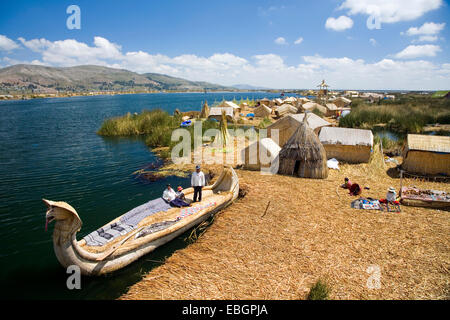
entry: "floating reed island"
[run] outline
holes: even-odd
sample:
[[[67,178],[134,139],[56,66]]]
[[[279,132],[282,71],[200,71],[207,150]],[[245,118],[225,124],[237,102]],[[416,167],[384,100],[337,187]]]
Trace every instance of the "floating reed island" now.
[[[192,121],[202,121],[221,131],[215,140],[229,143],[227,121],[232,127],[242,123],[268,128],[268,137],[256,143],[259,150],[267,151],[280,163],[278,174],[263,175],[257,170],[261,165],[250,166],[244,152],[250,145],[234,152],[242,157],[233,163],[240,182],[241,194],[247,194],[232,205],[216,214],[214,221],[193,244],[168,256],[164,264],[152,270],[138,283],[132,286],[120,299],[305,299],[313,295],[310,288],[325,287],[330,299],[450,299],[448,287],[450,263],[450,227],[447,211],[431,208],[401,206],[400,212],[352,209],[350,205],[355,198],[349,195],[347,190],[339,188],[346,176],[361,186],[363,198],[383,199],[389,187],[414,186],[421,190],[440,190],[450,193],[448,183],[434,181],[424,172],[398,179],[404,159],[399,155],[386,160],[382,147],[399,148],[400,144],[389,145],[387,139],[365,133],[374,126],[382,124],[399,132],[421,132],[428,120],[410,123],[410,116],[399,117],[419,107],[409,102],[403,104],[403,110],[391,103],[373,103],[369,106],[360,101],[338,98],[332,104],[317,100],[324,109],[319,108],[308,99],[290,97],[283,99],[263,99],[251,105],[223,103],[201,108],[202,119],[192,116]],[[321,130],[335,130],[338,125],[352,134],[357,127],[365,132],[355,140],[342,136],[335,139],[325,134],[320,138]],[[446,124],[448,112],[444,107],[447,102],[432,103],[425,108],[432,113],[431,124],[439,120]],[[374,290],[368,285],[374,270],[379,270],[379,288]],[[334,151],[333,157],[340,158],[339,170],[328,169],[327,161],[331,155]],[[220,172],[222,166],[205,161],[203,168],[212,172]],[[192,170],[193,165],[177,165],[169,163],[165,166],[174,170]],[[270,131],[279,128],[279,146],[275,149]],[[200,146],[201,151],[214,148],[214,140],[209,146]],[[184,120],[182,112],[169,117]],[[224,157],[225,152],[216,149],[216,155]],[[345,117],[340,114],[344,111],[351,111]],[[394,102],[402,105],[401,97]],[[350,148],[355,154],[347,154]]]

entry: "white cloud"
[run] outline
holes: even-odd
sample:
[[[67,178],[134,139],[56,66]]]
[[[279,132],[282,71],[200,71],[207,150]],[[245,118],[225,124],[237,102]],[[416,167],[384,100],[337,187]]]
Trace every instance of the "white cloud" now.
[[[285,45],[287,44],[286,39],[282,37],[278,37],[274,42],[279,45]]]
[[[443,4],[443,0],[345,0],[343,4],[338,9],[347,9],[350,15],[360,14],[377,17],[379,18],[379,22],[386,23],[393,23],[403,21],[408,21],[416,19],[428,12],[439,8]]]
[[[353,24],[353,20],[350,18],[346,16],[340,16],[340,17],[336,19],[337,18],[329,17],[326,21],[325,26],[327,29],[331,29],[335,31],[344,31],[344,30],[352,28]]]
[[[437,34],[444,29],[445,25],[445,23],[441,23],[439,24],[431,22],[426,22],[428,23],[424,23],[421,27],[417,28],[418,27],[413,27],[409,28],[406,32],[406,34],[410,36],[421,35],[435,35]]]
[[[369,42],[373,45],[371,46],[376,46],[377,45],[377,41],[375,39],[371,38],[370,37]]]
[[[395,55],[396,58],[405,59],[409,59],[423,57],[432,57],[436,56],[437,52],[438,52],[442,51],[439,45],[432,45],[426,44],[428,45],[410,45],[400,52]]]
[[[33,51],[34,52],[41,52],[52,44],[51,41],[47,40],[43,38],[39,39],[33,39],[28,41],[22,37],[19,37],[18,40],[27,48]]]
[[[10,51],[19,48],[19,45],[14,41],[3,35],[0,35],[0,51]]]
[[[304,39],[302,38],[304,37],[300,37],[296,40],[295,40],[294,44],[296,44],[297,45],[302,43]]]
[[[41,57],[31,63],[58,66],[70,66],[90,63],[117,68],[126,69],[140,73],[153,72],[162,73],[192,80],[213,82],[228,85],[239,83],[246,83],[258,86],[278,88],[314,88],[324,77],[334,89],[346,88],[361,89],[415,89],[419,90],[436,89],[446,89],[442,87],[450,82],[450,63],[438,64],[422,60],[404,60],[386,59],[376,62],[370,63],[360,59],[353,59],[346,57],[323,57],[318,55],[301,57],[297,64],[287,64],[281,56],[274,54],[253,55],[249,60],[230,53],[217,53],[207,57],[190,54],[185,54],[172,57],[160,54],[153,54],[143,51],[123,52],[121,46],[113,43],[104,38],[96,37],[92,45],[70,39],[51,42],[44,39],[23,40],[29,47],[39,51]],[[414,52],[416,56],[432,56],[433,50],[405,50],[398,54],[401,58],[412,57]],[[25,61],[4,60],[6,64],[29,63]],[[437,52],[441,49],[437,47],[433,52]]]

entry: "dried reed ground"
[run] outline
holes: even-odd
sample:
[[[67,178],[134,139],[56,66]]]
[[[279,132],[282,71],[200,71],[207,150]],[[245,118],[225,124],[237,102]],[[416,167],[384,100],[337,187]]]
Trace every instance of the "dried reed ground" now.
[[[386,175],[386,169],[379,166],[380,162],[357,165],[342,165],[340,172],[332,170],[326,180],[303,179],[281,175],[267,176],[256,172],[237,170],[241,186],[248,189],[248,194],[220,213],[214,222],[198,241],[176,252],[161,265],[153,270],[141,281],[133,286],[119,299],[305,299],[311,286],[320,278],[325,279],[332,289],[330,299],[450,299],[449,212],[431,209],[402,206],[402,213],[350,209],[350,202],[355,198],[349,196],[345,190],[336,187],[347,177],[363,186],[369,186],[370,190],[363,190],[363,196],[384,197],[389,186],[399,187],[399,179],[393,179]],[[366,272],[370,265],[379,265],[381,273],[381,289],[368,289],[367,282],[370,274]],[[403,184],[449,191],[449,185],[444,183],[419,182],[410,180]],[[266,214],[262,217],[269,200],[270,204]]]

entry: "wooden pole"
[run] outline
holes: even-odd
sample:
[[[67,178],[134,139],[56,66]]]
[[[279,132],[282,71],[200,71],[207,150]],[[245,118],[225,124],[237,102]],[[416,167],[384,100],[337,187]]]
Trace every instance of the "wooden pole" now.
[[[400,170],[400,188],[399,195],[401,198],[402,186],[403,172],[403,170]]]

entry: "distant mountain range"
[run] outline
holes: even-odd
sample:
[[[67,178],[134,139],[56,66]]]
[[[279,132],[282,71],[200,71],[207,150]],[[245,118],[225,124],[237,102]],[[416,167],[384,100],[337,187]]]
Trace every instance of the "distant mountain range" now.
[[[162,74],[150,73],[140,74],[126,70],[92,65],[88,65],[71,67],[54,67],[20,64],[0,69],[0,92],[5,93],[17,92],[30,93],[82,92],[95,91],[160,91],[164,90],[173,91],[236,91],[237,88],[229,87],[211,83],[198,81],[191,81]]]

